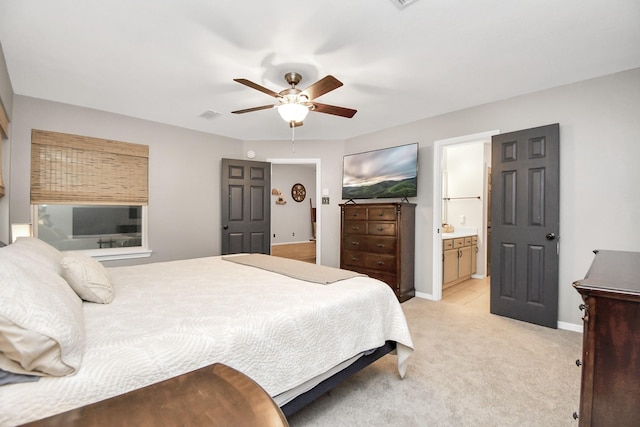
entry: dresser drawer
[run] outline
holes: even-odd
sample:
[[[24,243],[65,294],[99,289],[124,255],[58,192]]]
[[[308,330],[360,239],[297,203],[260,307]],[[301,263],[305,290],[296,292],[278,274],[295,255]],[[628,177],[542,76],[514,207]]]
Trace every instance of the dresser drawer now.
[[[464,246],[471,246],[472,244],[472,237],[470,236],[464,238]]]
[[[344,206],[344,221],[352,221],[367,220],[367,208],[363,206]]]
[[[453,239],[447,239],[443,240],[443,250],[448,250],[453,249]]]
[[[377,221],[375,220],[383,221],[396,220],[396,209],[393,207],[372,207],[368,209],[368,215],[367,219],[371,221]]]
[[[385,272],[389,272],[396,273],[396,257],[392,255],[377,254],[353,251],[345,251],[343,262],[346,266],[350,266],[362,269],[370,269]]]
[[[464,246],[464,242],[465,238],[455,238],[457,239],[453,239],[453,248],[460,248]]]
[[[354,250],[366,252],[385,254],[395,254],[397,247],[397,239],[394,237],[355,235],[347,235],[343,236],[343,248],[346,250]]]
[[[359,221],[344,221],[344,234],[367,234],[367,222]]]
[[[396,222],[368,222],[368,234],[372,235],[391,236],[396,236]]]

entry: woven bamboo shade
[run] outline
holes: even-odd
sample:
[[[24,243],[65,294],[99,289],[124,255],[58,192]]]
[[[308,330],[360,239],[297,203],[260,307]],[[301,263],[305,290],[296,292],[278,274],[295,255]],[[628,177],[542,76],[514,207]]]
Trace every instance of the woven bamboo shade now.
[[[149,147],[144,145],[33,129],[32,133],[31,174],[31,204],[97,204],[120,205],[148,205],[148,165]]]

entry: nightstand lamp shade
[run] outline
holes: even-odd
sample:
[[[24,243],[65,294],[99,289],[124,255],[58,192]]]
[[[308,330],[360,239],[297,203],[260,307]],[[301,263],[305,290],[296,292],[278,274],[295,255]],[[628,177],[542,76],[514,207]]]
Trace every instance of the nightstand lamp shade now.
[[[32,223],[15,223],[11,225],[11,229],[12,243],[15,242],[18,237],[29,237],[33,236],[32,227]]]

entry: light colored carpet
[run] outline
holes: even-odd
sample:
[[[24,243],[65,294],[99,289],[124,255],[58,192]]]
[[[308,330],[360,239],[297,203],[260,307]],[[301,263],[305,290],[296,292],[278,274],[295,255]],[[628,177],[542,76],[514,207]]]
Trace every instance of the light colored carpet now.
[[[389,354],[357,374],[289,419],[290,427],[325,426],[578,426],[571,416],[579,408],[580,370],[574,362],[581,357],[582,334],[573,332],[546,328],[490,314],[487,304],[461,305],[413,298],[403,304],[416,349],[410,359],[406,378],[401,380],[397,373],[395,356]]]

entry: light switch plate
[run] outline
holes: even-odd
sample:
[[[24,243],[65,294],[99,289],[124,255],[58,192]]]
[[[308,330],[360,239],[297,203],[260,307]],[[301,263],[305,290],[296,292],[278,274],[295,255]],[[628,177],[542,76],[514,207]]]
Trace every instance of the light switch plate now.
[[[329,198],[330,197],[322,197],[322,204],[324,205],[328,205],[330,203]]]

